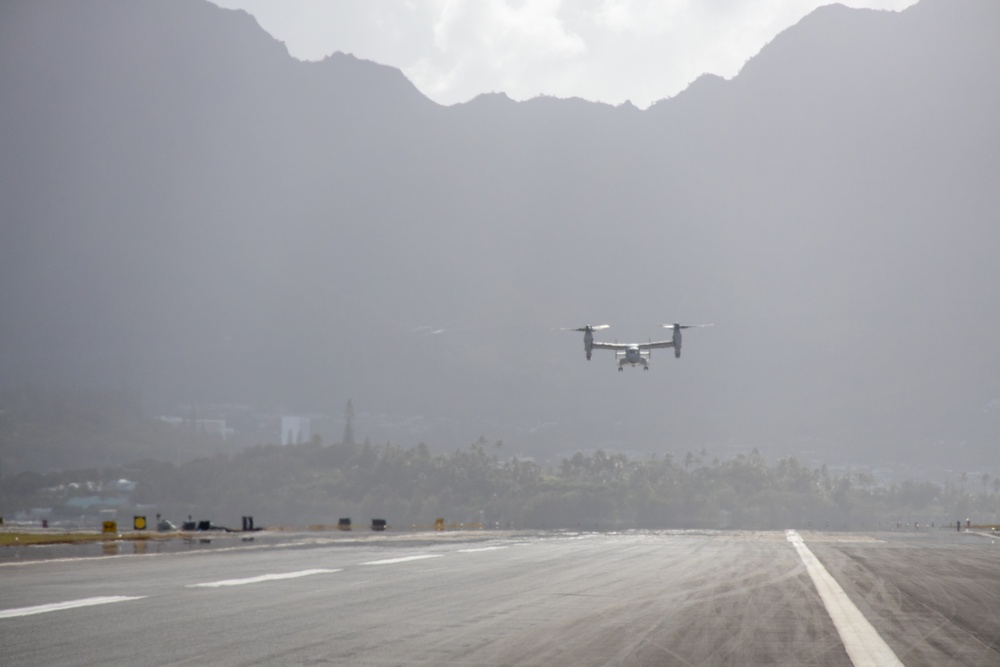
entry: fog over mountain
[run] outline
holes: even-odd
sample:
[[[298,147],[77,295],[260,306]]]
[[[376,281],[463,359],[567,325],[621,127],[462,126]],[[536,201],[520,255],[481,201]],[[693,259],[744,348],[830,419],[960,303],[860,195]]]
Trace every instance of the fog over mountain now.
[[[899,13],[825,6],[774,39],[730,81],[706,74],[681,94],[645,110],[547,97],[517,104],[498,93],[446,108],[427,100],[399,71],[339,53],[317,64],[296,61],[248,15],[198,0],[97,0],[85,3],[7,2],[0,16],[0,384],[129,388],[148,402],[242,403],[339,416],[349,397],[359,412],[385,416],[358,429],[359,436],[451,450],[484,436],[518,455],[539,457],[598,447],[634,452],[747,449],[839,461],[932,461],[980,466],[1000,436],[1000,289],[1000,194],[1000,4],[990,0],[925,0]],[[670,335],[659,324],[715,322],[714,328],[686,331],[682,358],[654,351],[649,371],[616,372],[613,353],[599,350],[586,362],[580,335],[557,329],[609,322],[602,339],[637,342]]]

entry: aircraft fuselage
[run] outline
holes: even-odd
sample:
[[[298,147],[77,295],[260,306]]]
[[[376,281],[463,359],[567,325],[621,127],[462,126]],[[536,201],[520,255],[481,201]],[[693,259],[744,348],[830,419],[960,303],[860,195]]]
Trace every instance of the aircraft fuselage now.
[[[648,352],[644,352],[636,345],[627,347],[624,352],[618,353],[619,357],[619,372],[627,364],[633,367],[641,364],[644,370],[648,370]]]

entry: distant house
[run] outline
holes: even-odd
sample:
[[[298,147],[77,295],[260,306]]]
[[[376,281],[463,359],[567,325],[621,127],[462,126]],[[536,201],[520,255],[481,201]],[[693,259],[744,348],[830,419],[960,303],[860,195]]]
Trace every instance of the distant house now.
[[[110,497],[94,496],[77,496],[69,498],[65,503],[65,507],[80,510],[88,510],[92,508],[116,508],[124,506],[127,502],[127,498],[122,496]]]
[[[225,441],[234,433],[234,429],[227,427],[226,419],[196,419],[192,420],[179,417],[160,416],[159,419],[175,427],[193,428],[195,432],[205,434],[210,434],[217,435]]]
[[[198,419],[195,423],[197,431],[201,433],[217,435],[225,441],[232,430],[227,428],[225,419]]]

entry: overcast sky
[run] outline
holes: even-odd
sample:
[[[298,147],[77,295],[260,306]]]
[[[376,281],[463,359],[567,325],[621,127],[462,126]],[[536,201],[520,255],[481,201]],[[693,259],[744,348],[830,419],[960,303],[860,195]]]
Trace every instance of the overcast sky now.
[[[821,0],[348,0],[212,0],[221,7],[246,9],[272,36],[285,43],[292,56],[302,60],[318,60],[338,51],[398,68],[427,96],[442,104],[462,103],[484,92],[503,92],[520,101],[540,95],[575,97],[618,105],[628,99],[643,109],[661,98],[674,96],[704,72],[730,78],[773,37],[825,2]],[[847,6],[899,11],[913,4],[916,0],[843,0]]]

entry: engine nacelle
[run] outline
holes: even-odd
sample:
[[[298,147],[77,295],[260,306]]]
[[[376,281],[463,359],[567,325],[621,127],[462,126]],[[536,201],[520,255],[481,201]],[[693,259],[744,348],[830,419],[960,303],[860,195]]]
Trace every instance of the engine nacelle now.
[[[697,328],[714,326],[711,324],[702,324],[682,325],[676,322],[672,324],[662,324],[664,328],[672,329],[672,345],[674,349],[675,358],[681,358],[682,339],[681,330],[689,328],[697,327]]]

